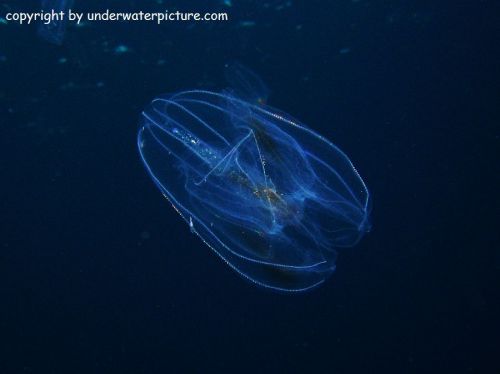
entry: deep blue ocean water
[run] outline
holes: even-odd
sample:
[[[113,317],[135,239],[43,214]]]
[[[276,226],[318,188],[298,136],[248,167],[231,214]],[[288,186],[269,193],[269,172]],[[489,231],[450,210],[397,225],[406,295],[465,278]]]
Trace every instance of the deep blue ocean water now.
[[[0,373],[269,373],[499,373],[499,198],[499,75],[500,9],[495,1],[328,1],[306,0],[74,1],[74,10],[84,12],[105,10],[146,11],[178,10],[228,12],[230,21],[215,23],[87,23],[79,27],[69,23],[62,46],[49,43],[37,35],[37,25],[20,25],[5,21],[6,13],[39,10],[38,1],[0,1],[0,314]],[[367,183],[373,198],[372,229],[356,247],[340,251],[335,274],[317,290],[295,296],[265,291],[242,280],[194,236],[149,179],[137,154],[136,137],[141,110],[157,95],[191,88],[224,89],[223,65],[229,61],[238,61],[256,71],[271,88],[270,105],[284,110],[332,140],[348,153]]]

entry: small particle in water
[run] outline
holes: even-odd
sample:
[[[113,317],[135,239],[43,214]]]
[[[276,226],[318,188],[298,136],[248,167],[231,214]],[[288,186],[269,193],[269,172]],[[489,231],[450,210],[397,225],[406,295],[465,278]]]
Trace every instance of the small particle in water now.
[[[232,1],[230,0],[224,0],[223,3],[224,5],[228,7],[232,7]]]
[[[78,28],[82,28],[87,27],[91,24],[90,23],[83,21],[78,23],[77,23],[74,25]]]
[[[286,8],[288,8],[292,6],[292,2],[290,1],[289,1],[285,2],[286,3],[276,5],[275,8],[276,11],[280,11]]]
[[[142,240],[145,240],[150,239],[151,236],[149,232],[147,231],[142,231],[140,235]]]
[[[64,64],[68,61],[67,58],[63,57],[62,57],[58,59],[58,63],[60,64]]]
[[[339,53],[342,54],[346,54],[350,53],[350,48],[346,47],[347,48],[343,48],[339,50]]]
[[[117,54],[123,54],[131,52],[131,49],[127,46],[122,44],[117,46],[114,49],[114,53]]]
[[[59,90],[64,91],[71,91],[77,89],[78,87],[74,82],[70,81],[65,83],[64,83],[59,86]]]
[[[238,23],[239,27],[247,28],[249,27],[253,27],[257,24],[253,21],[242,21]]]

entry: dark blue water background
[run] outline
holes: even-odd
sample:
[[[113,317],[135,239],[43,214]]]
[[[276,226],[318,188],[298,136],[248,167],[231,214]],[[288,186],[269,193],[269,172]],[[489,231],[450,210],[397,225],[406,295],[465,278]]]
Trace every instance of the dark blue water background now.
[[[498,346],[499,283],[500,259],[498,252],[498,58],[498,6],[489,1],[291,1],[231,1],[232,7],[219,1],[110,1],[74,1],[77,10],[121,10],[206,9],[229,11],[229,23],[168,25],[100,23],[68,27],[62,47],[37,39],[36,27],[0,23],[0,222],[0,373],[317,372],[346,373],[498,372],[498,361],[492,357]],[[134,145],[140,111],[154,96],[187,88],[223,89],[223,64],[234,59],[251,67],[273,88],[268,102],[300,119],[347,151],[371,189],[373,200],[373,229],[357,247],[341,252],[336,273],[323,287],[305,295],[289,297],[256,289],[235,276],[193,235],[145,174]],[[37,9],[36,1],[2,1],[0,11]]]

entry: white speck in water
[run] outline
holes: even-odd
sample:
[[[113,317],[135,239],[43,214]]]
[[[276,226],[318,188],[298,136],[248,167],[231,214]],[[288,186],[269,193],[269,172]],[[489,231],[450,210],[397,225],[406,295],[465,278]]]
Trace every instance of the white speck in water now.
[[[121,44],[114,48],[114,53],[117,54],[123,54],[131,52],[131,50],[128,46]]]

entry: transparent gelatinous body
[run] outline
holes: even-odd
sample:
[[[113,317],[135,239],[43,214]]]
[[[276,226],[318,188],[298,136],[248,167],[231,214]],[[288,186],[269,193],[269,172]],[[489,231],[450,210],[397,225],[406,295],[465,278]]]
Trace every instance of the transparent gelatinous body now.
[[[155,183],[196,234],[230,266],[245,278],[259,285],[282,291],[301,291],[310,289],[321,283],[335,270],[336,248],[354,246],[369,229],[369,194],[364,182],[346,155],[332,143],[309,128],[302,125],[283,112],[267,106],[253,104],[226,93],[192,90],[156,98],[142,114],[142,121],[138,135],[138,147],[145,166]]]

